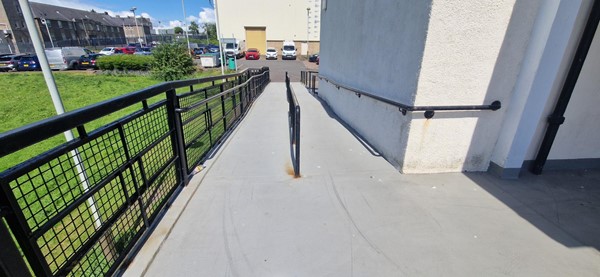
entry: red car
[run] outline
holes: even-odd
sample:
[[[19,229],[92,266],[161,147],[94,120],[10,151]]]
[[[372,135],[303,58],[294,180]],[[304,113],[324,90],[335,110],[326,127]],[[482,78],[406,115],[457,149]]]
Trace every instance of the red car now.
[[[251,48],[246,51],[246,55],[245,56],[246,60],[255,59],[253,60],[258,60],[260,57],[260,53],[258,49],[254,48]]]
[[[117,54],[121,54],[119,53],[126,54],[134,54],[136,49],[135,47],[115,47],[114,53]]]

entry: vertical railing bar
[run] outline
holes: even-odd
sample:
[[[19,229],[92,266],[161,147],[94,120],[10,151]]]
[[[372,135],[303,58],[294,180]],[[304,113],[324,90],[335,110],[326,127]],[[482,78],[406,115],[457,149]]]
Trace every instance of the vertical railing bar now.
[[[177,183],[182,186],[187,185],[188,172],[187,171],[187,163],[185,151],[185,145],[183,135],[183,131],[180,114],[175,111],[179,108],[179,101],[175,89],[167,90],[167,113],[169,128],[171,135],[173,154],[177,159],[175,164],[177,172]]]
[[[296,105],[295,110],[296,115],[295,128],[295,148],[296,152],[295,156],[296,162],[295,161],[296,166],[295,171],[295,177],[300,177],[300,119],[301,121],[300,112],[300,107]]]
[[[140,209],[142,217],[144,221],[146,228],[149,228],[149,224],[150,224],[147,214],[146,209],[144,201],[143,203],[142,195],[140,192],[140,186],[137,182],[135,183],[138,196],[137,201],[138,199],[138,205],[140,205]],[[137,161],[139,168],[142,181],[145,187],[147,191],[149,187],[145,172],[145,168],[144,168],[142,159],[140,157]],[[133,165],[131,168],[132,172],[133,170]]]

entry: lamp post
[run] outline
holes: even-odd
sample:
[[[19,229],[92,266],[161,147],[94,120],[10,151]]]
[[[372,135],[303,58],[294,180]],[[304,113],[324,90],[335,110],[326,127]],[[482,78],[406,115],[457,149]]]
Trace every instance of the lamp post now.
[[[308,60],[309,57],[309,35],[310,17],[310,7],[307,7],[307,32],[306,43],[307,51],[306,56]]]
[[[137,9],[136,7],[132,7],[130,10],[133,14],[134,19],[136,27],[138,38],[138,42],[140,43],[142,42],[140,34],[138,25],[137,23],[137,19],[135,14],[135,10]]]
[[[191,55],[192,55],[190,47],[190,44],[189,40],[188,31],[186,27],[185,33],[187,42],[188,49],[188,53]],[[184,0],[182,0],[182,7],[184,19],[183,23],[185,27],[186,14],[184,4]]]
[[[11,46],[12,40],[12,31],[10,30],[10,26],[6,23],[0,23],[0,25],[4,25],[5,27],[5,29],[3,30],[5,38],[7,39],[7,44],[10,52],[12,55],[13,51]]]
[[[219,15],[218,10],[217,0],[214,0],[215,14],[215,21],[216,25],[217,37],[219,48],[220,53],[219,54],[222,58],[223,56],[223,49],[221,41],[222,34],[221,36],[218,15]],[[224,62],[226,61],[221,61],[221,67],[222,75],[224,75]]]
[[[52,47],[53,48],[55,47],[51,36],[47,22],[48,21],[44,18],[41,18],[42,25],[43,24],[44,24],[47,31],[47,33],[49,37]]]

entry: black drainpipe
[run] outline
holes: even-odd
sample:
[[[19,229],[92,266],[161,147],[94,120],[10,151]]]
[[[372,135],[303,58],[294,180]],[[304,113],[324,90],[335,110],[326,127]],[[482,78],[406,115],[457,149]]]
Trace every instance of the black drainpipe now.
[[[542,172],[560,125],[564,123],[565,119],[564,114],[566,110],[573,91],[581,71],[599,23],[600,17],[600,0],[595,0],[577,49],[566,79],[555,107],[553,112],[548,118],[548,125],[543,140],[532,167],[531,172],[539,176]]]

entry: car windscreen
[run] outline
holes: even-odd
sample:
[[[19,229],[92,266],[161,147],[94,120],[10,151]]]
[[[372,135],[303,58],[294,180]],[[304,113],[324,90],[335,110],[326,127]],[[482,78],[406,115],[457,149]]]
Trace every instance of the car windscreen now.
[[[238,45],[233,43],[227,43],[225,48],[228,49],[234,49],[238,47]]]
[[[9,61],[13,58],[9,56],[10,57],[2,57],[1,56],[0,61]]]
[[[258,52],[258,50],[256,49],[249,49],[248,52]]]
[[[274,49],[267,49],[267,52],[276,52],[276,50]]]
[[[110,48],[105,48],[100,51],[108,51],[106,52],[113,50]]]
[[[291,51],[295,50],[295,47],[290,45],[287,45],[283,47],[284,50]]]

